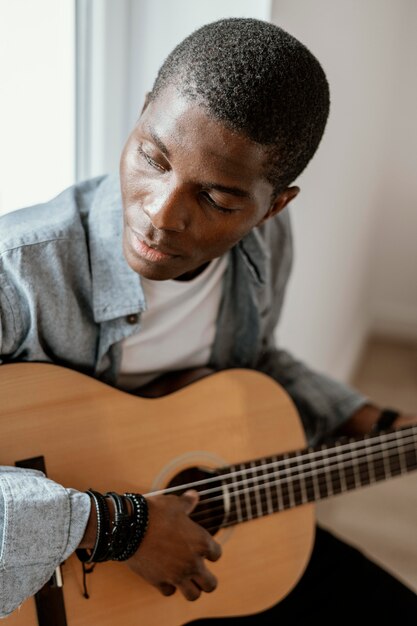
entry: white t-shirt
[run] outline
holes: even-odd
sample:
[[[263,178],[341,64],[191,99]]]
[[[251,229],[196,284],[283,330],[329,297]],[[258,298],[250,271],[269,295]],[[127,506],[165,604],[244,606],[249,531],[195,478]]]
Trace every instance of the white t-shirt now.
[[[203,366],[208,363],[216,330],[216,321],[222,293],[222,278],[227,266],[228,254],[210,262],[203,272],[190,281],[169,280],[163,281],[154,281],[141,277],[147,308],[142,314],[140,328],[136,334],[122,341],[122,356],[120,372],[117,385],[125,389],[132,389],[146,384],[167,371]]]

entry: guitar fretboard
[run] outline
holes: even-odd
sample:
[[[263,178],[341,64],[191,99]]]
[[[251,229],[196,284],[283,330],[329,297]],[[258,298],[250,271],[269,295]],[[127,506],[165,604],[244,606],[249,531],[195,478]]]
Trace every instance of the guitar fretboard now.
[[[368,435],[358,439],[343,438],[336,443],[314,447],[281,455],[263,458],[225,468],[220,471],[222,487],[205,499],[206,503],[212,502],[212,515],[211,520],[215,520],[215,513],[219,514],[219,501],[222,501],[222,518],[215,521],[223,527],[257,518],[290,508],[319,500],[396,476],[402,475],[417,469],[417,424],[407,427],[375,435]],[[226,504],[226,514],[223,505]]]

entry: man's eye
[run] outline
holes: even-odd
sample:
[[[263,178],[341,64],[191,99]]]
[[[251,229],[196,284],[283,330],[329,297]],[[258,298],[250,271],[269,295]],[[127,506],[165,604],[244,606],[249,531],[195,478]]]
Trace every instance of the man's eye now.
[[[212,206],[220,212],[229,214],[234,212],[234,209],[227,208],[217,204],[213,199],[207,192],[203,192],[203,196],[209,203]]]
[[[145,152],[141,146],[138,146],[137,150],[140,155],[145,159],[150,166],[160,171],[164,172],[165,170],[162,166],[155,161]]]

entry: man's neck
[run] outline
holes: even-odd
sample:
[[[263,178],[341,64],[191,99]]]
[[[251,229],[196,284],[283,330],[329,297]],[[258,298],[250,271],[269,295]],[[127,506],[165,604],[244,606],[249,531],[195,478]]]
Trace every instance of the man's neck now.
[[[204,271],[208,265],[209,265],[210,261],[195,269],[185,273],[180,276],[177,277],[173,280],[182,281],[187,281],[191,280],[196,277]]]

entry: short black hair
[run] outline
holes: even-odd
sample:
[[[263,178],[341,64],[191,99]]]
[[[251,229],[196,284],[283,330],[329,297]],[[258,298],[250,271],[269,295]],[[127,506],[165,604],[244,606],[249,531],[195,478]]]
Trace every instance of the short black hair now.
[[[304,169],[316,151],[324,131],[329,111],[329,87],[324,71],[316,58],[301,42],[276,25],[256,19],[244,18],[229,18],[210,23],[195,31],[174,48],[161,67],[150,94],[151,101],[168,85],[174,84],[182,94],[206,107],[208,113],[231,129],[268,148],[268,163],[265,177],[273,186],[275,196],[284,190]]]

